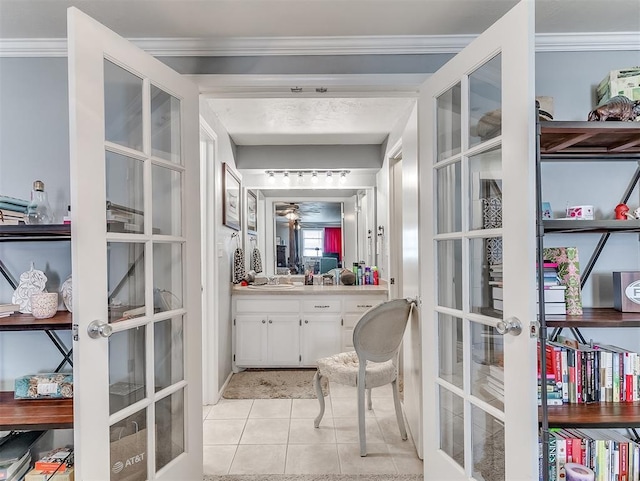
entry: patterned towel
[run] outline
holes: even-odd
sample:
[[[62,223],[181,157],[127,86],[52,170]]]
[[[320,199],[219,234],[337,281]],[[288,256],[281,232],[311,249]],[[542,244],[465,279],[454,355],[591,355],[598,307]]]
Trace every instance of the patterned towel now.
[[[250,261],[250,269],[256,272],[257,273],[261,273],[262,271],[262,264],[260,250],[259,252],[258,248],[254,248],[252,252],[252,253]]]
[[[233,269],[233,283],[237,284],[241,282],[245,277],[245,262],[244,253],[242,249],[239,247],[234,250]]]

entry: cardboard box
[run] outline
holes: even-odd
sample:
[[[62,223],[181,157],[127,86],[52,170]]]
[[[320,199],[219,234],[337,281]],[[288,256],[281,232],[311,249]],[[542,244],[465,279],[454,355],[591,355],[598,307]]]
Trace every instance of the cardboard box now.
[[[28,472],[25,477],[23,481],[74,481],[74,467],[70,467],[65,469],[62,469],[53,475],[50,472],[34,469]]]
[[[640,67],[631,67],[625,69],[610,71],[608,75],[600,82],[596,89],[596,101],[598,105],[617,95],[623,95],[632,100],[640,100]]]
[[[613,272],[614,308],[619,311],[626,312],[640,312],[640,271],[628,271],[626,272]]]

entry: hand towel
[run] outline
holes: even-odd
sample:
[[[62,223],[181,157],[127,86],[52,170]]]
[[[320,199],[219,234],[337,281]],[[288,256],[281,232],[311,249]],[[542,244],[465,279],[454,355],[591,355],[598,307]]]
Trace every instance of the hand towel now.
[[[261,256],[260,252],[257,247],[253,249],[252,254],[250,261],[250,268],[257,273],[261,273],[262,271],[262,265]]]
[[[234,250],[233,267],[233,283],[240,283],[245,277],[245,261],[243,249],[239,247]]]

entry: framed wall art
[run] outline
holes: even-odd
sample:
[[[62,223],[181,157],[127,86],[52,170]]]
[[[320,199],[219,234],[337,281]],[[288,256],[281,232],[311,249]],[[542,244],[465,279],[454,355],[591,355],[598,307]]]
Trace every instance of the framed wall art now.
[[[257,196],[255,192],[247,189],[247,232],[257,233]]]
[[[223,204],[223,224],[226,226],[235,230],[240,230],[240,189],[241,185],[238,177],[228,165],[227,163],[223,163],[223,191],[224,195]]]

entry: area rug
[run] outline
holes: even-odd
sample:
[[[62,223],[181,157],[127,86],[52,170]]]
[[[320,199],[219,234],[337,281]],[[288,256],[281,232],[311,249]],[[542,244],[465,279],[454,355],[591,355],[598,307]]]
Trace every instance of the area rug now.
[[[283,475],[266,474],[262,475],[204,475],[204,481],[423,481],[423,475],[411,474],[402,474],[398,475],[384,474],[369,474],[355,475],[335,474],[313,475],[306,474],[294,475]]]
[[[316,395],[313,383],[313,379],[316,369],[294,369],[276,370],[267,369],[263,370],[248,370],[233,374],[221,397],[228,399],[315,399]],[[323,392],[326,397],[328,393],[328,384],[325,377],[323,381]]]

